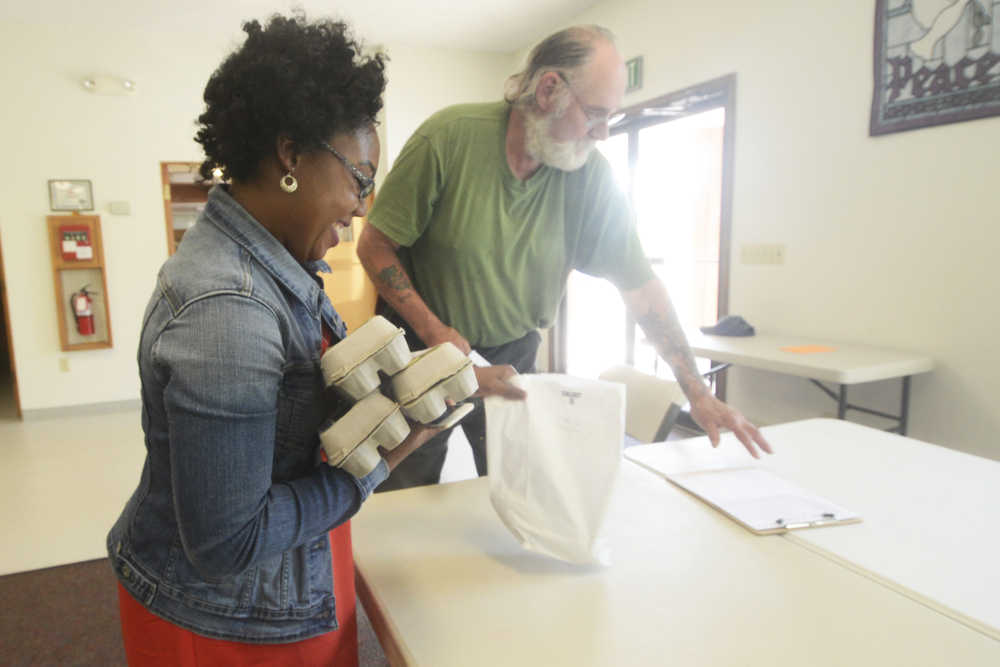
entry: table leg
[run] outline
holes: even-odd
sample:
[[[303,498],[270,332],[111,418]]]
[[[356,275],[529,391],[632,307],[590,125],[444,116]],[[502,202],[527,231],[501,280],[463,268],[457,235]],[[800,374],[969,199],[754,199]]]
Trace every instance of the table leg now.
[[[892,414],[856,405],[850,404],[847,399],[847,385],[843,384],[839,385],[839,392],[835,393],[818,380],[812,379],[808,380],[821,390],[837,403],[837,419],[845,419],[848,410],[853,410],[873,415],[894,421],[896,425],[887,430],[905,435],[907,428],[911,376],[903,377],[901,408],[899,415]]]
[[[902,390],[901,405],[899,421],[899,429],[898,433],[905,436],[907,431],[910,393],[910,386],[911,376],[904,376],[902,379]]]

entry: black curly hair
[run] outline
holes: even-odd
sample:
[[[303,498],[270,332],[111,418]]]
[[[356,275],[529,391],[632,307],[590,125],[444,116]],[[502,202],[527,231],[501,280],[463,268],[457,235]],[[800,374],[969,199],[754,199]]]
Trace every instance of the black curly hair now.
[[[308,22],[303,14],[290,17],[272,16],[264,28],[254,19],[243,24],[247,37],[243,45],[227,57],[210,78],[204,91],[205,111],[198,118],[199,129],[194,139],[203,147],[206,157],[200,169],[201,177],[209,180],[215,168],[221,168],[225,179],[247,180],[254,176],[262,159],[273,151],[278,135],[286,135],[307,150],[337,133],[355,131],[375,122],[375,116],[382,106],[382,94],[385,86],[384,55],[360,56],[361,46],[349,33],[346,23],[330,20]]]

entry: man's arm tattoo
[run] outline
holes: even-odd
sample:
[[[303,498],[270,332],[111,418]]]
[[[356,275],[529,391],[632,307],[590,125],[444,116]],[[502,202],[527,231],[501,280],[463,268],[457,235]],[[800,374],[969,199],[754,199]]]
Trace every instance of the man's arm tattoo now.
[[[698,370],[692,353],[686,342],[686,337],[672,309],[665,313],[658,312],[655,308],[651,308],[648,312],[636,318],[636,320],[664,360],[668,362],[680,386],[689,398],[693,398],[706,388]]]
[[[397,292],[396,296],[401,302],[406,300],[411,296],[408,292],[414,289],[410,280],[405,272],[400,266],[391,265],[378,272],[377,277],[378,281],[384,286]]]

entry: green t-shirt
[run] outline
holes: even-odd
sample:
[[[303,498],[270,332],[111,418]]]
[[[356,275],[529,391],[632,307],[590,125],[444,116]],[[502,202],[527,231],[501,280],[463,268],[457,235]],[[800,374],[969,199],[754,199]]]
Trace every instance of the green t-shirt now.
[[[637,237],[627,199],[615,183],[608,162],[595,150],[582,169],[567,172],[543,166],[524,182],[516,179],[508,166],[504,146],[509,110],[506,102],[452,106],[433,115],[408,140],[377,195],[368,221],[400,246],[399,255],[418,293],[441,321],[455,328],[474,346],[490,347],[515,340],[533,329],[551,326],[571,269],[610,279],[619,289],[634,289],[654,276]]]

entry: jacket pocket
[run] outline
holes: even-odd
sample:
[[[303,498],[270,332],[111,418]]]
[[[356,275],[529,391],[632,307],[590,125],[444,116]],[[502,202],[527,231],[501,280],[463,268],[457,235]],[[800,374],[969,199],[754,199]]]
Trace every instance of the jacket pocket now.
[[[170,587],[179,594],[178,599],[187,606],[224,617],[285,620],[311,618],[321,614],[323,609],[332,606],[332,590],[325,590],[323,594],[311,595],[310,581],[314,575],[306,565],[308,546],[303,546],[261,562],[239,574],[216,582],[205,582],[184,559],[177,563],[175,568],[176,578]],[[324,555],[329,559],[328,550]]]
[[[122,546],[122,542],[118,540],[111,558],[117,576],[125,589],[148,608],[152,603],[158,589],[157,584],[143,573],[126,553]]]

